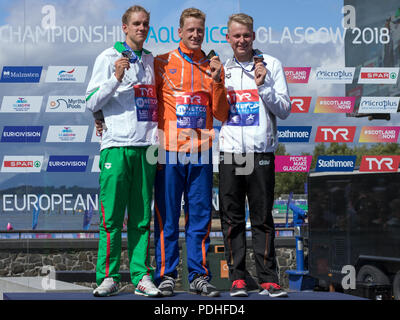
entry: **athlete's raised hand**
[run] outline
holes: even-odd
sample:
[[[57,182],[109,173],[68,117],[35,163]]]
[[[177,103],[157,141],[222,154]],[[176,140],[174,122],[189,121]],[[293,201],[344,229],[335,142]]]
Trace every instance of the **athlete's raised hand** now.
[[[122,82],[123,76],[124,78],[125,68],[127,71],[130,67],[130,63],[128,58],[123,57],[115,61],[115,76],[119,82]]]
[[[210,59],[211,76],[212,78],[215,82],[220,82],[221,80],[222,63],[221,62],[218,56],[215,56]]]
[[[264,65],[262,61],[255,63],[255,68],[254,72],[256,85],[259,86],[263,84],[264,84],[265,78],[267,73],[267,69]]]

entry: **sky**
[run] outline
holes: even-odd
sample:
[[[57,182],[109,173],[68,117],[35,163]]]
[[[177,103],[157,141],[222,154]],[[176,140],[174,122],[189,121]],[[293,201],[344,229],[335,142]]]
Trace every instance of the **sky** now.
[[[44,66],[40,84],[12,84],[0,83],[0,103],[4,96],[43,96],[43,103],[40,113],[23,114],[11,113],[0,113],[0,131],[6,125],[44,125],[42,141],[38,144],[25,144],[21,149],[21,143],[0,143],[0,160],[6,155],[42,154],[46,159],[50,155],[89,155],[89,162],[86,174],[87,185],[95,187],[98,183],[97,173],[90,173],[92,162],[99,151],[99,144],[90,142],[93,126],[92,116],[88,110],[82,113],[48,113],[44,112],[48,96],[81,96],[85,94],[95,57],[103,50],[113,45],[115,36],[120,27],[120,19],[127,6],[127,1],[107,0],[1,0],[0,5],[0,67],[25,65],[32,66]],[[345,67],[345,43],[339,39],[344,30],[342,26],[343,12],[343,0],[265,0],[233,1],[225,0],[181,1],[138,0],[134,3],[142,5],[151,12],[151,24],[153,32],[144,46],[155,54],[163,53],[177,47],[170,32],[176,32],[180,13],[185,8],[196,7],[204,11],[207,16],[206,27],[213,28],[203,46],[205,51],[216,49],[223,62],[232,55],[230,47],[224,40],[223,31],[230,13],[244,12],[253,16],[258,37],[254,46],[264,52],[276,57],[287,67]],[[309,114],[292,114],[284,121],[277,120],[280,126],[313,125],[310,143],[286,143],[286,149],[289,154],[296,155],[305,152],[312,153],[316,128],[320,125],[353,125],[360,127],[364,125],[389,126],[399,123],[399,115],[393,115],[391,121],[369,121],[365,118],[355,118],[347,117],[343,114],[318,114],[312,113],[317,96],[344,96],[346,87],[341,84],[321,84],[314,81],[311,74],[309,84],[289,84],[290,96],[311,96],[312,100]],[[87,143],[65,144],[44,142],[49,125],[69,125],[89,125]],[[48,66],[89,66],[84,83],[59,85],[44,82]],[[59,185],[68,185],[81,184],[84,175],[80,173],[73,173],[60,180],[59,175],[52,175],[42,171],[32,183]],[[48,38],[37,33],[46,21],[48,11],[44,10],[50,5],[55,9],[55,23],[62,35]],[[20,176],[9,173],[0,173],[0,189],[27,182],[33,175]],[[93,41],[87,42],[85,37],[75,38],[76,32],[80,28],[89,33],[94,39],[98,39],[100,33],[108,32],[106,41]],[[305,30],[317,30],[321,28],[325,31],[318,34],[314,34],[306,41],[304,37]],[[328,38],[326,31],[334,33],[335,38]],[[302,34],[304,38],[296,37],[296,32]]]

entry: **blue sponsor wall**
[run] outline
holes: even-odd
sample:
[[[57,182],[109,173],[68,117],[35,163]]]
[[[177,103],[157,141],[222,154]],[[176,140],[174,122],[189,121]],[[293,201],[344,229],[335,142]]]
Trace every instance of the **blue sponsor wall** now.
[[[84,103],[86,88],[90,78],[95,58],[100,52],[124,38],[121,28],[121,16],[130,4],[121,0],[52,1],[45,3],[39,0],[5,0],[0,17],[0,69],[1,73],[0,84],[0,230],[5,230],[9,223],[16,229],[46,229],[65,230],[98,229],[99,138],[95,133],[93,118]],[[319,126],[357,126],[357,133],[350,145],[357,145],[361,126],[397,126],[400,122],[397,114],[392,112],[390,121],[370,120],[366,117],[356,118],[343,113],[313,113],[317,97],[356,96],[358,102],[362,96],[400,96],[399,84],[358,84],[360,67],[400,67],[397,50],[390,63],[384,53],[391,41],[394,49],[398,49],[399,27],[396,16],[398,1],[370,1],[366,4],[357,1],[357,6],[349,7],[350,3],[333,0],[294,1],[290,0],[272,1],[207,0],[195,5],[207,14],[203,51],[207,53],[213,48],[224,62],[233,55],[225,37],[227,20],[232,13],[243,12],[253,16],[255,36],[254,47],[279,59],[284,68],[311,68],[308,81],[302,83],[288,82],[290,95],[294,97],[311,97],[311,105],[307,113],[293,113],[285,120],[276,120],[280,143],[284,144],[288,155],[312,154],[315,146],[315,134]],[[156,55],[175,49],[179,40],[178,31],[180,14],[183,9],[193,6],[193,2],[173,0],[168,2],[139,0],[134,2],[143,6],[151,12],[151,28],[144,47]],[[356,68],[352,79],[335,76],[346,67]],[[386,35],[385,20],[393,16],[390,36]],[[379,12],[373,23],[365,12]],[[315,70],[326,70],[322,79],[316,77]],[[368,27],[378,28],[370,35]],[[94,215],[88,224],[89,210]],[[349,59],[346,52],[354,52]],[[360,29],[361,35],[354,40]],[[215,142],[215,153],[219,150]]]

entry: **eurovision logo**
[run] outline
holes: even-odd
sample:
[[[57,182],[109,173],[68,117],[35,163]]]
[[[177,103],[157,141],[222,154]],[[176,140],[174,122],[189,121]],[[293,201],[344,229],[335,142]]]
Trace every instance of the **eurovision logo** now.
[[[368,156],[363,156],[361,162],[359,171],[366,172],[372,171],[375,172],[394,172],[398,171],[400,159],[400,156],[389,156],[385,155],[381,156],[371,155],[372,156],[366,155]]]
[[[61,83],[59,82],[68,83],[81,83],[85,82],[86,75],[88,66],[49,66],[47,71],[46,76],[45,82],[56,83]]]
[[[359,142],[380,143],[396,143],[398,139],[400,127],[396,126],[389,127],[379,126],[363,126],[360,135]]]
[[[356,98],[354,97],[318,97],[316,103],[315,110],[314,108],[314,113],[349,113],[353,112],[354,107]]]
[[[319,126],[316,133],[315,142],[338,142],[349,143],[353,142],[356,130],[356,126]]]
[[[87,165],[89,156],[81,155],[76,156],[74,155],[50,155],[47,167],[47,172],[85,172]]]
[[[396,84],[398,79],[399,68],[389,68],[383,67],[379,68],[373,67],[362,67],[359,74],[358,83],[361,84],[368,84],[372,83],[377,84]]]
[[[1,142],[17,142],[15,143],[22,142],[27,143],[36,142],[40,142],[43,128],[43,126],[5,126],[2,133]]]
[[[275,159],[275,172],[308,172],[310,169],[312,158],[312,156],[294,155],[296,156],[276,156]]]
[[[284,71],[286,78],[287,83],[308,83],[311,69],[311,67],[284,67]]]
[[[6,155],[3,160],[1,172],[20,173],[24,173],[33,172],[37,173],[41,171],[41,169],[43,162],[43,156],[10,156]]]
[[[292,108],[291,109],[291,113],[308,113],[309,111],[310,106],[312,97],[302,96],[294,96],[290,98]]]

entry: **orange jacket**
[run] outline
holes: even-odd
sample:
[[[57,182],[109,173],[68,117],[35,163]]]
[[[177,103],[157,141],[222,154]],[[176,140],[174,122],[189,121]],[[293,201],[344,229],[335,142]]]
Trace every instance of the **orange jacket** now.
[[[221,80],[218,84],[212,80],[209,62],[201,50],[193,51],[187,49],[181,41],[178,49],[156,57],[154,63],[158,103],[158,122],[160,145],[168,151],[197,152],[211,148],[214,135],[213,124],[213,116],[223,122],[228,118],[229,106],[224,81],[224,72],[221,73]]]

